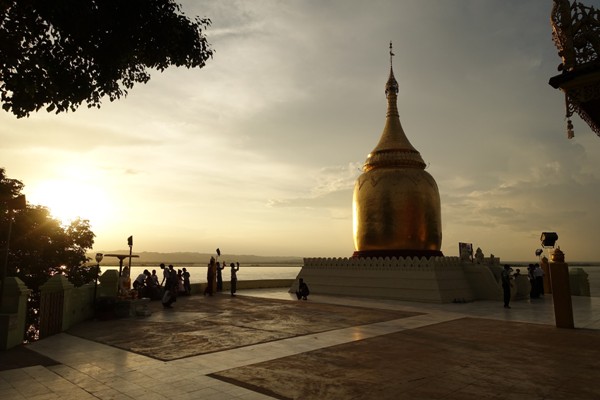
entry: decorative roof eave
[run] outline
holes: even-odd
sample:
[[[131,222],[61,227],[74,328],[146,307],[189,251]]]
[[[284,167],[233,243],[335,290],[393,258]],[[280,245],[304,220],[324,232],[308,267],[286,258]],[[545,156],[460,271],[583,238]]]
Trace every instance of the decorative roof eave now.
[[[569,0],[554,0],[551,16],[551,21],[553,32],[552,36],[562,61],[558,68],[562,73],[550,79],[549,84],[565,93],[567,132],[569,140],[574,136],[573,127],[570,118],[576,111],[596,134],[600,137],[600,12],[593,7],[583,5],[575,1],[571,4]]]

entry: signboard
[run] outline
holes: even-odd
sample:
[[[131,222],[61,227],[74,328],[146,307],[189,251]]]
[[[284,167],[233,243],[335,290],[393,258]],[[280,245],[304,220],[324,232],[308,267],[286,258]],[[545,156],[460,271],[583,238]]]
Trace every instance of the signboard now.
[[[472,243],[469,243],[459,242],[459,258],[464,261],[469,261],[473,262],[473,247]]]

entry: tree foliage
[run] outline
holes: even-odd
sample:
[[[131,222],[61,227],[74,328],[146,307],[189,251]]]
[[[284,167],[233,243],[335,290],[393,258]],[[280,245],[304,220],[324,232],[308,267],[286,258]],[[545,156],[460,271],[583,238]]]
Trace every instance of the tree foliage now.
[[[191,19],[183,14],[179,5],[173,0],[0,0],[0,92],[3,109],[21,118],[45,106],[48,112],[74,111],[85,101],[89,107],[100,107],[101,99],[107,95],[111,102],[125,95],[136,83],[146,83],[150,78],[148,69],[163,70],[170,66],[203,67],[213,52],[203,32],[210,24],[210,19]]]
[[[84,265],[89,259],[86,255],[86,251],[92,248],[95,236],[90,227],[89,221],[78,219],[64,227],[59,220],[52,217],[48,209],[42,206],[27,205],[26,209],[13,211],[11,216],[6,206],[6,200],[22,194],[23,183],[7,177],[4,169],[0,167],[0,249],[6,249],[6,242],[8,235],[9,217],[13,220],[10,238],[7,271],[7,276],[15,276],[20,278],[32,292],[28,304],[28,326],[37,326],[37,309],[39,309],[39,287],[55,274],[64,274],[76,287],[94,281],[96,268]],[[35,339],[36,329],[28,329],[26,340]],[[2,262],[5,255],[2,250]]]

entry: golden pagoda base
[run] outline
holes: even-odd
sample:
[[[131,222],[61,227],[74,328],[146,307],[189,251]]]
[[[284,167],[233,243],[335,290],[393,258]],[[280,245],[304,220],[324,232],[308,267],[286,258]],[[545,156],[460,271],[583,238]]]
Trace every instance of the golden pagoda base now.
[[[437,303],[468,302],[481,299],[502,301],[502,290],[499,280],[500,272],[499,259],[493,259],[491,265],[482,265],[464,261],[457,257],[380,257],[376,258],[358,257],[349,258],[305,258],[303,267],[298,275],[309,285],[311,295],[316,294],[392,299],[418,302]],[[290,289],[290,293],[296,291],[297,279]]]

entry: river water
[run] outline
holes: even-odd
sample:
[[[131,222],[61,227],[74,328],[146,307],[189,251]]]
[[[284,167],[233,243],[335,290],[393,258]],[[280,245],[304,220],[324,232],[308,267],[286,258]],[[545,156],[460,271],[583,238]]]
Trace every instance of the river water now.
[[[238,280],[284,279],[295,279],[301,270],[302,265],[298,264],[250,264],[248,265],[240,264],[240,269],[237,273]],[[590,293],[592,297],[600,297],[600,264],[579,265],[571,266],[570,269],[581,268],[588,274],[588,278],[590,285]],[[206,276],[207,268],[206,264],[183,264],[174,266],[176,270],[185,267],[191,275],[190,279],[191,283],[202,283],[206,282]],[[162,271],[158,265],[152,265],[138,266],[134,265],[130,274],[132,281],[147,268],[151,272],[155,268],[160,281],[162,279]],[[119,265],[101,265],[101,274],[108,269],[119,269]],[[223,269],[223,279],[227,281],[230,276],[229,268]],[[521,267],[521,273],[526,272],[526,267]]]
[[[248,265],[240,264],[240,268],[237,274],[238,280],[253,280],[276,279],[295,279],[302,268],[300,264],[254,264]],[[191,283],[202,283],[206,282],[207,268],[207,264],[182,264],[173,266],[176,270],[185,267],[190,274],[190,279]],[[131,279],[134,279],[147,268],[151,273],[154,268],[161,282],[162,280],[162,271],[158,265],[153,265],[139,266],[133,265],[130,275]],[[119,265],[104,265],[100,264],[100,269],[102,273],[109,269],[119,269]],[[222,271],[224,281],[230,280],[230,268],[228,267]]]

